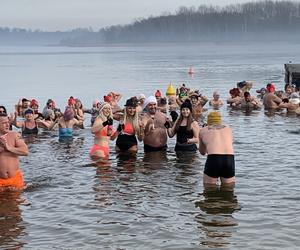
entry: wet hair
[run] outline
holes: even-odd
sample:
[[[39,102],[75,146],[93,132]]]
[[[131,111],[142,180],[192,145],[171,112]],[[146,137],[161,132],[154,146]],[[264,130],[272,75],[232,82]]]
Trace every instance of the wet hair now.
[[[246,97],[250,97],[251,96],[249,92],[247,90],[245,93],[244,91],[244,95],[245,99]]]
[[[82,109],[83,107],[83,105],[80,99],[75,99],[75,105],[78,103],[80,103],[79,108]]]
[[[236,97],[240,95],[240,90],[238,88],[234,88],[229,91],[230,95],[234,95],[232,96]]]
[[[187,129],[189,132],[192,128],[191,127],[192,122],[194,121],[192,111],[191,104],[189,100],[186,100],[181,106],[181,111],[183,107],[184,108],[189,108],[191,112],[190,113],[188,117],[187,118]],[[177,132],[179,129],[180,125],[182,122],[184,118],[182,114],[182,112],[180,112],[180,115],[178,119],[176,120],[175,125],[175,131]]]
[[[162,105],[166,105],[167,103],[167,102],[166,98],[161,98],[160,103]]]
[[[63,115],[63,116],[65,120],[65,121],[69,121],[73,119],[75,114],[74,115],[74,111],[71,107],[67,106]]]
[[[0,109],[4,109],[2,110],[5,112],[1,113],[0,114],[4,114],[7,115],[7,111],[5,107],[4,106],[0,106]]]

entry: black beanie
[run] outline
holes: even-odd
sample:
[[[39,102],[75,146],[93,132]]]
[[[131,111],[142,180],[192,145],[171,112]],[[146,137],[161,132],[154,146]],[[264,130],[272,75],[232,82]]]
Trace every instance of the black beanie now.
[[[183,108],[187,108],[190,109],[191,113],[192,111],[192,105],[190,101],[191,100],[186,99],[182,104],[180,108],[181,111]]]

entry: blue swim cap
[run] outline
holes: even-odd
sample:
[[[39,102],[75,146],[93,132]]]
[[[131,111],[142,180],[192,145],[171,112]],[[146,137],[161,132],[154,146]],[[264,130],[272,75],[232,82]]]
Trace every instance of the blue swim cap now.
[[[26,109],[24,113],[25,115],[30,114],[34,114],[33,110],[29,108],[30,109]]]

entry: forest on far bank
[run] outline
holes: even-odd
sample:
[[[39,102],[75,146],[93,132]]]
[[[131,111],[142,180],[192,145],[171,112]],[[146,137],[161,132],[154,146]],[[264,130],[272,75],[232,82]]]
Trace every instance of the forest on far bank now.
[[[60,31],[52,32],[48,32],[39,30],[35,31],[15,28],[11,29],[6,27],[0,28],[0,45],[6,44],[43,45],[82,46],[97,46],[115,43],[148,43],[181,42],[225,42],[240,41],[244,42],[263,41],[277,42],[275,41],[292,42],[300,42],[300,2],[292,1],[275,1],[268,0],[262,1],[228,5],[223,7],[217,6],[201,5],[197,7],[181,7],[174,13],[165,13],[159,16],[151,16],[147,18],[139,18],[130,24],[109,26],[95,31],[90,28],[79,28],[69,31],[64,32]]]

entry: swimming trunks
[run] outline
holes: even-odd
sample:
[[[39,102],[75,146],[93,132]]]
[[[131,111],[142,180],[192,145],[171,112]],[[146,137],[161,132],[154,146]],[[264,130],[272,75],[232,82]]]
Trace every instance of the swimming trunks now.
[[[94,144],[90,151],[90,156],[93,157],[93,154],[97,151],[102,151],[104,153],[105,157],[108,157],[109,155],[109,148],[104,146],[99,146],[101,145]]]
[[[21,170],[17,170],[17,171],[14,177],[9,178],[5,179],[1,179],[0,177],[0,189],[5,188],[12,188],[23,189],[24,187],[24,183],[23,176]]]
[[[135,135],[119,134],[116,143],[117,147],[122,151],[126,151],[133,146],[137,145],[137,140]]]
[[[144,151],[147,152],[151,152],[162,151],[166,151],[167,149],[167,145],[165,145],[161,147],[154,147],[144,144]]]
[[[209,176],[213,178],[223,177],[226,178],[230,178],[235,176],[235,166],[234,155],[233,155],[212,154],[207,156],[207,159],[205,165],[204,173]]]
[[[175,151],[184,151],[193,152],[197,151],[197,147],[196,144],[180,144],[176,143],[175,147]]]

